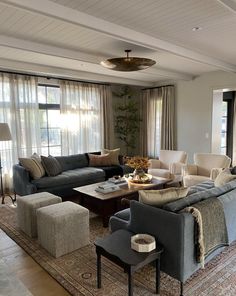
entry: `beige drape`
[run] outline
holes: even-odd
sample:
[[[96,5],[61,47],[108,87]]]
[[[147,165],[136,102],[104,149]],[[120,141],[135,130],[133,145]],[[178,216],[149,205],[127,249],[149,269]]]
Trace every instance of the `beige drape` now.
[[[142,121],[140,131],[140,150],[142,155],[152,157],[158,157],[160,149],[172,150],[175,149],[175,103],[174,99],[175,97],[175,93],[174,86],[165,86],[149,89],[143,91],[141,100],[142,110]]]
[[[162,112],[161,133],[161,149],[166,150],[171,150],[175,149],[175,128],[174,124],[175,118],[175,114],[174,109],[175,111],[174,90],[174,86],[170,86],[166,87],[162,87],[161,89],[162,95],[161,93],[162,99]]]
[[[103,130],[104,128],[103,134],[104,132],[103,141],[103,148],[107,149],[111,149],[114,148],[114,121],[113,114],[112,109],[113,111],[112,102],[112,94],[111,87],[106,85],[101,85],[100,88],[101,88],[102,98],[103,121]]]
[[[235,93],[234,102],[233,119],[233,134],[232,139],[233,137],[232,141],[233,143],[232,152],[232,166],[236,166],[236,95]]]
[[[149,92],[143,92],[141,97],[140,100],[140,118],[142,119],[140,122],[140,132],[139,136],[140,140],[140,147],[139,152],[140,150],[140,156],[146,157],[148,154],[147,143],[148,139],[147,132],[147,119],[148,121],[147,114],[147,104],[149,96]]]

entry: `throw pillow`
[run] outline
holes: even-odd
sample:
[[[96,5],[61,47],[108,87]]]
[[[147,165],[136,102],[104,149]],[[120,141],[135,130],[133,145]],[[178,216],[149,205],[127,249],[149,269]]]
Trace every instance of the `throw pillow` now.
[[[111,150],[107,149],[102,149],[102,152],[101,150],[102,155],[109,153],[110,154],[111,164],[113,165],[117,165],[121,164],[119,162],[119,158],[120,148],[115,149]]]
[[[160,207],[167,203],[177,200],[181,198],[186,197],[189,190],[189,188],[185,187],[170,187],[170,188],[158,190],[140,190],[139,193],[139,201],[145,204],[151,205],[155,206]]]
[[[52,156],[44,157],[46,156],[41,156],[41,158],[42,164],[45,169],[46,172],[48,176],[55,176],[59,175],[62,171],[62,168],[60,164],[56,158]]]
[[[41,157],[36,153],[32,153],[34,154],[30,157],[33,159],[34,159],[38,166],[42,174],[43,177],[45,174],[46,173],[41,161]]]
[[[29,170],[30,176],[34,179],[39,179],[45,175],[45,171],[40,162],[37,160],[32,156],[31,158],[19,158],[19,162],[28,172]]]
[[[89,158],[89,166],[94,167],[111,166],[112,164],[110,156],[110,154],[96,155],[92,154],[88,154]]]
[[[230,169],[226,169],[220,173],[216,178],[214,182],[215,187],[219,187],[224,185],[229,182],[235,179],[236,179],[236,175],[232,175],[230,171]]]

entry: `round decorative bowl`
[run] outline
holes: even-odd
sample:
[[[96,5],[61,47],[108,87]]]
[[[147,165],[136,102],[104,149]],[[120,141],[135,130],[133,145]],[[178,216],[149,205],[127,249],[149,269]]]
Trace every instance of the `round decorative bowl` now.
[[[150,235],[146,234],[137,234],[131,237],[131,248],[136,251],[139,252],[149,252],[155,249],[156,247],[156,242],[154,237]]]

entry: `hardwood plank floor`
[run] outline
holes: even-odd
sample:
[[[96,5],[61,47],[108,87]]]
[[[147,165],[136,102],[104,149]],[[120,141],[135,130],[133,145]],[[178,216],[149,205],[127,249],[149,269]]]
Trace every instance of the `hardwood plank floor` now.
[[[69,296],[70,294],[60,285],[45,271],[19,246],[0,229],[0,256],[9,266],[15,273],[18,278],[34,296]]]

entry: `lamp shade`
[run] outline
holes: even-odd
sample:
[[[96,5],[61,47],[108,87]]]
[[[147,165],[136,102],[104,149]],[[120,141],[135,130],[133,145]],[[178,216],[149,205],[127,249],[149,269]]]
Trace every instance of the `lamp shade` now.
[[[7,123],[0,123],[0,141],[7,141],[12,140],[12,139],[9,127]]]

